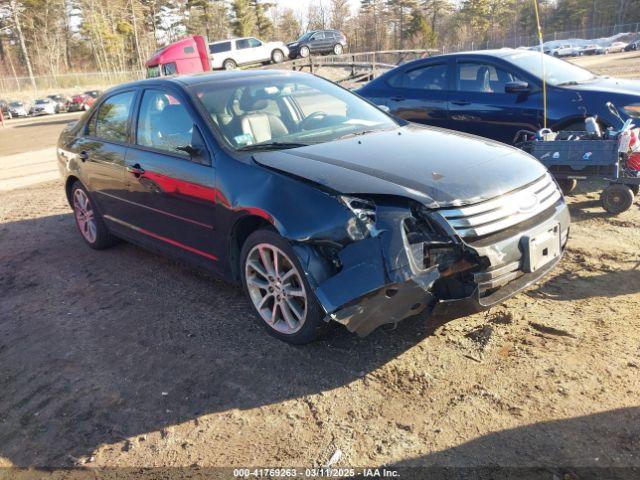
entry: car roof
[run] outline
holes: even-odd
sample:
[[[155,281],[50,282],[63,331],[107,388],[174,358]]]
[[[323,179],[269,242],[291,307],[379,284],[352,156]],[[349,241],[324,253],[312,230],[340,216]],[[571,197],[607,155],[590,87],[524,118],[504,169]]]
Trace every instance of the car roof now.
[[[277,70],[231,70],[233,71],[209,72],[183,75],[172,77],[151,78],[127,83],[119,85],[111,89],[110,91],[120,90],[134,87],[138,88],[146,85],[171,84],[182,86],[189,86],[209,83],[224,82],[230,80],[240,80],[253,78],[282,77],[305,77],[312,74],[300,72]]]

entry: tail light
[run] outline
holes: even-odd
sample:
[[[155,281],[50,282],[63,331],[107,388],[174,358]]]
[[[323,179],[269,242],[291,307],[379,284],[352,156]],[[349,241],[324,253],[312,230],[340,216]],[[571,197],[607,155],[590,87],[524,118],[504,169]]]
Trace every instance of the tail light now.
[[[631,154],[630,154],[628,158],[627,159],[627,168],[628,168],[635,171],[640,171],[640,152],[636,152]]]

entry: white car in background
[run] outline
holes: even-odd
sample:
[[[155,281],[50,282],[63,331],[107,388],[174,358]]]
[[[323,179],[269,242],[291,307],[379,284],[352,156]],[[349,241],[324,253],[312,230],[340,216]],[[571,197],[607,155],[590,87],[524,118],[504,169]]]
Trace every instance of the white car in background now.
[[[553,47],[547,52],[545,47],[545,53],[558,57],[576,56],[580,55],[580,48],[576,46],[568,44],[564,44],[566,45],[561,45],[557,47]]]
[[[607,53],[616,53],[624,51],[625,47],[627,46],[627,42],[613,42],[610,46],[606,47],[605,46],[606,52]]]
[[[210,61],[213,69],[221,69],[230,70],[235,68],[239,65],[243,65],[261,63],[279,63],[285,60],[289,56],[289,51],[286,45],[282,42],[264,42],[254,37],[246,37],[213,42],[209,44]]]
[[[43,99],[37,99],[32,106],[29,113],[34,116],[52,114],[56,114],[56,103],[48,97]]]

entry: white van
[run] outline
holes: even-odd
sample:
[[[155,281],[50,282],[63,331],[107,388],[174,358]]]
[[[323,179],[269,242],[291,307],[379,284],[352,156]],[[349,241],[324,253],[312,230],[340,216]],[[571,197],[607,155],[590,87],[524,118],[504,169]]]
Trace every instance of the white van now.
[[[263,42],[253,37],[239,38],[213,42],[209,44],[210,61],[213,69],[221,69],[230,70],[235,68],[240,65],[269,62],[275,63],[279,63],[289,56],[289,51],[286,45],[282,42]]]

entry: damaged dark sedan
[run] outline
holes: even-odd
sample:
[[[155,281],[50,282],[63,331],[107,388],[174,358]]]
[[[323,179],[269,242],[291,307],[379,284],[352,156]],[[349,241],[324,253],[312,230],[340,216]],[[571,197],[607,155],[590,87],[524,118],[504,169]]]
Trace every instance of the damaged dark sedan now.
[[[557,185],[541,164],[517,149],[488,140],[436,128],[401,123],[359,97],[319,77],[294,72],[246,71],[148,80],[120,86],[105,93],[77,124],[68,127],[60,137],[57,153],[67,195],[83,240],[94,249],[105,249],[121,238],[184,259],[242,284],[261,324],[274,336],[292,343],[310,342],[325,322],[336,321],[363,336],[385,323],[394,323],[424,311],[465,315],[497,304],[544,276],[561,258],[569,233],[569,213]]]

